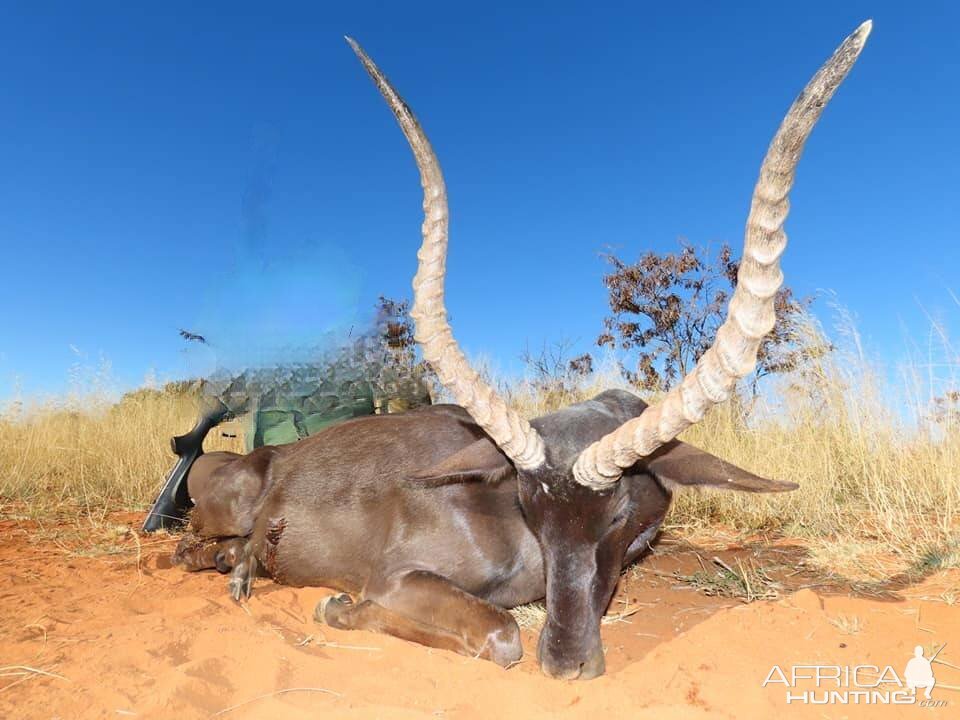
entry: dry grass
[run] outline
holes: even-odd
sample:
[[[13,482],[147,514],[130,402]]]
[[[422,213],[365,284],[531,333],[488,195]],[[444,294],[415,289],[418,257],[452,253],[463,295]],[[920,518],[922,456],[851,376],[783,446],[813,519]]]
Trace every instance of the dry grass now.
[[[544,602],[533,602],[510,609],[511,613],[514,617],[521,629],[539,630],[545,624],[547,616],[546,608]]]
[[[841,634],[848,635],[857,635],[863,628],[864,624],[861,618],[857,616],[838,615],[838,617],[830,618],[829,622],[840,631]]]
[[[17,513],[42,517],[67,508],[80,508],[86,515],[101,516],[108,510],[143,509],[152,499],[173,463],[169,437],[187,431],[197,418],[198,394],[183,384],[174,384],[160,390],[141,390],[125,395],[119,403],[111,403],[96,394],[18,411],[15,417],[0,417],[0,507],[14,505]],[[242,442],[211,432],[207,444],[218,449],[242,449]]]
[[[761,497],[732,493],[689,493],[681,495],[673,507],[672,521],[682,525],[722,524],[750,531],[767,530],[807,539],[815,563],[840,569],[847,576],[877,579],[899,572],[917,572],[957,565],[960,532],[960,425],[953,419],[934,425],[923,422],[925,408],[893,405],[904,394],[895,392],[862,360],[841,356],[822,359],[801,385],[785,388],[776,407],[762,403],[745,422],[735,406],[720,407],[701,424],[689,430],[683,439],[760,474],[799,482],[800,490],[780,496]]]
[[[692,533],[720,527],[746,533],[781,534],[805,539],[815,563],[850,578],[879,581],[900,573],[919,574],[960,564],[960,424],[956,416],[927,424],[929,405],[894,384],[859,355],[839,351],[816,361],[804,374],[768,383],[766,393],[748,411],[742,402],[719,406],[682,438],[729,461],[764,475],[800,482],[799,491],[778,496],[691,492],[679,494],[667,522],[676,533]],[[177,385],[160,390],[139,390],[112,404],[94,395],[0,417],[0,511],[40,515],[65,508],[82,508],[87,516],[100,516],[107,509],[145,509],[172,463],[168,437],[188,430],[196,417],[197,397],[188,387]],[[566,378],[552,387],[522,381],[504,388],[513,404],[530,417],[624,383],[609,367],[577,381]],[[243,437],[228,439],[212,432],[210,447],[240,449]]]
[[[759,600],[772,600],[779,597],[780,585],[770,577],[768,570],[752,560],[742,561],[737,559],[734,567],[715,557],[712,561],[712,567],[708,566],[701,560],[701,569],[689,575],[675,574],[677,579],[708,596],[731,598],[735,598],[747,603]]]
[[[536,601],[511,608],[509,611],[514,617],[521,629],[538,630],[545,624],[547,617],[546,604],[542,601]],[[615,602],[605,615],[601,617],[601,625],[606,625],[623,622],[630,622],[629,618],[642,611],[647,604],[642,604],[635,606],[616,607],[619,602]]]

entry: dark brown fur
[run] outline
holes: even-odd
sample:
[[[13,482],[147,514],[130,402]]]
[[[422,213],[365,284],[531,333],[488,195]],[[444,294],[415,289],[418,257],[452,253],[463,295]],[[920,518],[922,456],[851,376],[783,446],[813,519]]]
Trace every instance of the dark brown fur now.
[[[405,413],[352,420],[291,445],[260,449],[245,457],[212,452],[187,481],[196,504],[193,532],[205,537],[250,536],[241,555],[235,558],[231,587],[238,598],[249,593],[258,565],[286,584],[331,587],[350,594],[326,600],[317,610],[318,618],[336,627],[374,630],[510,665],[521,657],[518,625],[505,609],[546,597],[548,614],[538,653],[544,671],[558,677],[592,677],[604,672],[599,623],[622,567],[641,555],[653,539],[670,503],[669,485],[702,484],[756,491],[789,489],[794,486],[767,481],[684,444],[674,442],[630,472],[611,490],[597,493],[575,483],[568,476],[573,460],[586,445],[643,411],[645,404],[630,393],[612,391],[533,421],[548,447],[547,466],[536,473],[519,473],[462,408],[437,406]],[[223,565],[224,555],[211,551],[181,553],[189,569]]]

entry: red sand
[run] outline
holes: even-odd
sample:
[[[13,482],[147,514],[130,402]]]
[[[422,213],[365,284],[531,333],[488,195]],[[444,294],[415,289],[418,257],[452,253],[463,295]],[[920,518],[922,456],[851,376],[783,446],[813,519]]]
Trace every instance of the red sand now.
[[[524,631],[526,657],[509,671],[489,663],[371,633],[337,631],[311,621],[314,606],[328,591],[282,587],[261,579],[245,608],[227,597],[225,578],[215,573],[188,574],[168,565],[173,542],[126,535],[125,546],[144,545],[138,564],[134,553],[80,558],[61,542],[38,540],[36,525],[0,522],[0,718],[231,718],[496,718],[505,720],[560,716],[602,718],[887,718],[960,717],[960,608],[943,601],[941,594],[960,583],[960,575],[943,573],[899,591],[895,600],[819,594],[805,588],[774,601],[744,604],[736,600],[704,597],[667,576],[679,567],[687,574],[698,567],[695,552],[669,545],[642,564],[643,575],[623,581],[613,608],[643,608],[635,614],[603,627],[608,669],[606,676],[589,682],[560,682],[541,676],[535,658],[536,631]],[[932,695],[946,707],[867,705],[787,705],[783,685],[760,686],[775,663],[788,671],[792,663],[891,665],[900,675],[915,645],[937,646],[948,643],[934,668],[940,685]],[[52,673],[60,677],[32,674],[17,665]],[[722,556],[749,555],[751,550],[738,550]]]

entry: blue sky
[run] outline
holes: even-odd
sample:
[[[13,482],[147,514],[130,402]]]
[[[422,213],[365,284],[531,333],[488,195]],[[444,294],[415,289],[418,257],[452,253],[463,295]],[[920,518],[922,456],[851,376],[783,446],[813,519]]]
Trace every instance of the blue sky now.
[[[397,126],[341,36],[352,34],[387,73],[421,118],[441,158],[451,197],[452,227],[447,304],[461,344],[511,370],[523,348],[565,338],[590,349],[606,312],[600,252],[611,249],[629,260],[648,249],[673,250],[680,236],[698,245],[729,240],[738,249],[752,188],[765,147],[794,96],[845,35],[870,16],[875,21],[871,42],[807,145],[793,197],[784,267],[788,283],[803,294],[829,288],[855,316],[868,348],[891,363],[905,355],[904,332],[923,343],[931,315],[957,330],[960,257],[960,106],[956,3],[839,3],[659,3],[6,3],[0,30],[0,246],[0,396],[61,392],[72,364],[107,358],[121,387],[137,386],[151,369],[163,379],[205,372],[219,360],[187,348],[176,332],[184,327],[217,340],[220,360],[247,361],[289,351],[364,321],[377,295],[408,296],[419,240],[420,192],[412,159]]]

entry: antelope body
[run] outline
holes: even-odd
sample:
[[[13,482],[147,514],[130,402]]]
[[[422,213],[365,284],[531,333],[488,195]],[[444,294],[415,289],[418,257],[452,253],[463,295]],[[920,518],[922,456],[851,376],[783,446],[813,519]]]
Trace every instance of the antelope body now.
[[[422,352],[458,404],[352,420],[291,445],[261,448],[246,456],[215,452],[197,459],[188,475],[188,489],[196,505],[191,521],[194,535],[183,540],[174,557],[189,569],[213,567],[230,573],[234,597],[248,596],[259,567],[283,584],[329,586],[347,593],[323,600],[315,617],[335,627],[374,630],[510,665],[522,655],[518,628],[507,608],[545,597],[548,615],[537,652],[544,673],[561,678],[593,678],[604,671],[599,625],[623,566],[639,557],[654,538],[677,486],[705,486],[754,492],[790,491],[796,484],[764,479],[676,440],[676,435],[730,395],[736,382],[754,368],[758,344],[774,324],[773,299],[783,280],[778,260],[786,241],[782,227],[789,205],[787,197],[803,145],[825,105],[856,60],[871,28],[868,21],[847,38],[795,101],[768,150],[753,197],[737,288],[716,342],[686,379],[653,407],[626,391],[612,391],[530,421],[520,418],[469,365],[453,337],[442,302],[448,224],[446,193],[437,158],[412,112],[361,48],[348,40],[397,117],[413,151],[423,184],[425,216],[412,314]]]

